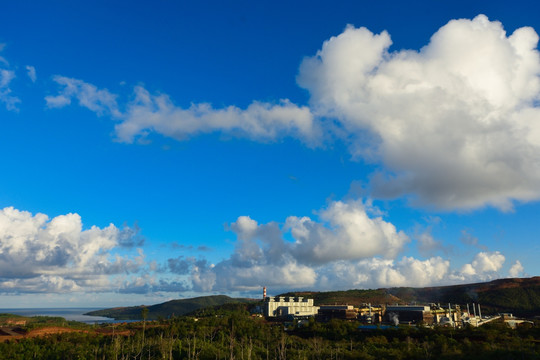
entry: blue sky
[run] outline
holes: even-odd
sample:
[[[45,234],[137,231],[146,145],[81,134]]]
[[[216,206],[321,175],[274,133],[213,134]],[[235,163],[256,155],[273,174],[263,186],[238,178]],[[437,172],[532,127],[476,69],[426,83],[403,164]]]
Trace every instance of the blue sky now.
[[[538,5],[532,1],[502,2],[420,1],[409,4],[397,1],[320,3],[308,2],[152,2],[91,2],[56,1],[4,4],[0,16],[0,116],[2,120],[0,196],[0,307],[79,306],[107,306],[156,303],[175,298],[212,294],[259,297],[263,285],[271,295],[286,291],[441,285],[540,275],[537,214],[540,209],[540,70]]]

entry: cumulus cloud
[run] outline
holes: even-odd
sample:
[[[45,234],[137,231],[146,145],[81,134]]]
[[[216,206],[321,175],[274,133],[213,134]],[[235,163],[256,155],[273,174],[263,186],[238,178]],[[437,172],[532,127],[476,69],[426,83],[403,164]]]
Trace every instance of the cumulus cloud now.
[[[194,104],[186,108],[179,107],[165,94],[153,94],[139,86],[134,89],[134,100],[124,105],[121,113],[115,95],[80,80],[58,76],[54,79],[62,88],[58,95],[46,97],[48,107],[64,107],[76,98],[81,105],[99,114],[109,114],[118,121],[115,127],[117,140],[130,143],[156,133],[182,141],[196,135],[214,132],[260,141],[271,141],[288,136],[297,138],[311,146],[319,143],[326,132],[347,142],[353,155],[382,165],[379,172],[372,174],[370,182],[372,195],[378,198],[393,198],[406,195],[416,205],[452,210],[493,206],[506,211],[511,210],[515,201],[529,201],[540,199],[540,125],[537,120],[540,115],[540,57],[537,49],[538,35],[531,27],[522,27],[507,35],[501,23],[480,15],[472,19],[453,20],[438,30],[421,50],[409,49],[391,50],[392,41],[389,33],[374,34],[366,28],[349,26],[341,34],[326,40],[316,55],[303,59],[297,79],[298,84],[310,92],[309,107],[296,105],[287,100],[272,104],[254,101],[245,110],[234,106],[215,108],[208,104]]]
[[[260,289],[263,286],[279,287],[284,289],[313,287],[316,286],[316,281],[317,275],[315,270],[305,265],[300,264],[292,260],[281,265],[267,264],[255,264],[247,268],[238,267],[231,261],[227,261],[219,263],[209,272],[214,275],[213,283],[207,283],[207,289],[218,290],[226,290],[247,291]],[[199,274],[199,282],[204,278],[202,273]]]
[[[214,265],[209,263],[204,259],[197,260],[199,261],[194,261],[191,270],[191,280],[194,291],[205,292],[215,290],[216,279],[217,277],[216,272],[212,269],[214,269]],[[227,290],[231,290],[231,288],[227,288]]]
[[[119,229],[112,224],[104,228],[93,226],[84,231],[80,216],[76,214],[61,215],[50,219],[47,215],[39,213],[35,215],[9,207],[0,210],[0,288],[2,292],[14,293],[23,292],[57,292],[90,290],[97,291],[110,289],[108,276],[119,274],[136,272],[144,266],[144,255],[141,250],[137,256],[130,258],[116,254],[114,250],[119,247],[129,234],[134,235],[129,228]]]
[[[509,276],[512,277],[517,277],[523,274],[524,270],[524,268],[519,260],[517,260],[511,267],[509,270]]]
[[[376,257],[355,262],[348,262],[342,261],[331,264],[319,270],[320,274],[319,281],[321,286],[328,289],[369,288],[412,286],[418,287],[441,284],[450,282],[450,261],[437,257],[433,257],[426,260],[421,260],[410,257],[404,257],[400,260],[390,259],[384,259]]]
[[[240,216],[237,221],[230,225],[230,229],[236,233],[237,241],[234,252],[229,258],[214,265],[199,260],[192,273],[192,278],[195,290],[238,290],[242,291],[256,289],[266,284],[270,286],[277,285],[285,287],[306,286],[314,284],[316,276],[314,271],[309,267],[298,262],[290,253],[290,245],[283,240],[283,234],[278,224],[274,222],[266,224],[259,224],[248,216]]]
[[[240,255],[238,249],[230,258],[213,265],[199,259],[196,266],[193,262],[189,265],[193,290],[205,292],[216,291],[256,291],[264,286],[280,291],[304,289],[332,290],[358,288],[373,288],[410,286],[419,287],[454,284],[467,282],[486,281],[499,277],[497,273],[504,261],[504,256],[497,252],[492,254],[478,253],[471,262],[460,269],[452,269],[450,260],[439,256],[423,259],[405,256],[400,259],[390,259],[377,256],[358,260],[337,260],[322,264],[302,264],[294,255],[292,249],[288,248],[279,261],[272,263],[257,255],[251,261],[237,262],[235,258]],[[265,253],[264,247],[259,242],[254,253]],[[185,274],[186,267],[181,273]]]
[[[466,264],[462,267],[460,273],[456,276],[464,280],[469,280],[471,279],[485,281],[499,277],[498,271],[501,269],[505,261],[505,256],[496,250],[495,252],[479,252],[474,258],[471,263]]]
[[[276,222],[260,224],[249,216],[241,216],[228,227],[237,237],[234,252],[226,259],[213,264],[203,258],[181,257],[168,259],[169,272],[184,276],[189,275],[193,291],[255,291],[264,285],[283,292],[289,289],[309,289],[332,290],[338,289],[444,285],[469,281],[482,281],[496,278],[506,258],[500,252],[481,252],[475,255],[471,262],[460,269],[452,268],[450,260],[437,256],[421,259],[407,256],[399,257],[402,247],[409,241],[407,236],[379,216],[380,212],[369,204],[358,201],[335,201],[318,213],[318,221],[304,217],[288,217],[282,226]],[[292,240],[288,240],[288,235],[292,235]]]
[[[364,204],[360,201],[343,202],[338,201],[332,203],[329,207],[320,213],[320,219],[324,222],[318,223],[307,217],[298,217],[292,216],[286,219],[286,228],[290,230],[296,241],[293,251],[296,258],[306,263],[324,263],[340,259],[356,259],[369,257],[377,255],[393,258],[401,251],[404,244],[410,240],[402,231],[397,231],[394,225],[385,221],[380,217],[371,218],[366,211]]]
[[[478,253],[475,257],[472,263],[473,268],[478,272],[483,273],[490,272],[494,272],[499,271],[505,261],[505,257],[497,251],[492,253],[482,252]]]
[[[449,209],[470,209],[490,205],[506,210],[511,209],[513,200],[527,201],[540,198],[540,130],[538,101],[540,97],[540,58],[537,49],[538,36],[532,28],[520,28],[508,36],[499,22],[491,22],[482,14],[471,20],[463,19],[451,21],[436,32],[426,46],[419,50],[390,51],[391,39],[387,32],[374,34],[365,28],[347,27],[343,33],[326,41],[316,55],[303,60],[297,82],[311,93],[311,110],[318,116],[338,119],[339,127],[334,132],[348,140],[353,154],[384,164],[385,169],[372,177],[371,185],[374,196],[390,198],[409,194],[417,204]]]
[[[318,277],[317,268],[341,260],[356,260],[369,258],[375,255],[392,257],[400,252],[408,237],[380,217],[369,218],[367,210],[371,208],[360,201],[352,201],[346,202],[336,201],[319,213],[320,223],[306,217],[288,217],[282,227],[276,222],[261,224],[247,216],[240,216],[229,228],[238,236],[233,254],[227,259],[215,264],[192,258],[172,258],[167,261],[171,272],[183,275],[189,270],[194,289],[198,291],[225,290],[252,290],[264,285],[288,288],[315,286]],[[283,236],[290,232],[295,242],[286,241]]]

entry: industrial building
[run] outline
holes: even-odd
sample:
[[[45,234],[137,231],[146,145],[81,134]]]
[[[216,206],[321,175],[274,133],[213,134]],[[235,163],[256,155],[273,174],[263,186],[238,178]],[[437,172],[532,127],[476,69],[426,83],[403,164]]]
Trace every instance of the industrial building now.
[[[321,305],[316,316],[316,320],[325,322],[332,319],[336,319],[351,320],[357,319],[358,315],[358,309],[356,309],[351,305]]]
[[[386,307],[384,319],[385,321],[396,325],[400,323],[410,323],[412,324],[422,322],[429,324],[433,323],[433,317],[430,306],[418,305],[396,305],[392,306],[390,305]]]
[[[427,326],[449,326],[460,327],[466,324],[478,326],[500,317],[482,318],[480,305],[473,304],[474,317],[469,311],[469,307],[467,303],[467,311],[462,311],[459,305],[449,305],[444,307],[439,304],[421,305],[385,305],[371,306],[371,304],[364,304],[357,308],[352,305],[339,304],[314,306],[314,299],[301,297],[285,296],[266,297],[266,286],[263,290],[263,307],[262,311],[265,317],[278,319],[315,317],[317,321],[328,321],[332,319],[357,320],[369,324],[378,324],[385,323],[394,325],[403,324],[408,324],[412,325],[423,324]],[[478,308],[478,316],[475,314]]]
[[[426,325],[433,325],[454,326],[461,325],[460,322],[462,315],[460,308],[457,304],[452,308],[449,303],[448,309],[436,304],[429,305],[387,305],[384,318],[386,322],[397,324],[398,323],[416,324],[421,322]]]
[[[426,322],[428,325],[435,324],[443,326],[461,326],[462,318],[463,314],[461,311],[460,307],[456,304],[453,309],[449,303],[447,308],[442,307],[438,304],[431,304],[431,311],[433,318],[433,322]]]
[[[264,297],[264,308],[263,310],[264,316],[268,318],[293,316],[296,317],[305,317],[314,316],[318,313],[319,307],[313,305],[313,299],[305,299],[302,297]]]
[[[358,308],[358,319],[364,323],[371,324],[380,323],[382,320],[384,312],[384,307],[380,306],[373,306],[370,304],[364,304]]]

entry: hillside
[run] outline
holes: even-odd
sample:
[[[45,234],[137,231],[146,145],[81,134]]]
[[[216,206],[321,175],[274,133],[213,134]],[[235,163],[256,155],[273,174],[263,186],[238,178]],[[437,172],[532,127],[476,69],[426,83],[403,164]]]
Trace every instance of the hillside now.
[[[324,292],[288,292],[281,296],[300,296],[313,298],[316,305],[329,304],[346,304],[358,306],[365,303],[379,304],[412,303],[438,303],[445,304],[449,303],[463,305],[475,303],[480,303],[485,314],[492,313],[509,312],[522,316],[540,315],[540,276],[530,278],[521,278],[499,279],[490,282],[448,286],[417,288],[406,287],[370,290],[355,290]]]
[[[529,316],[540,314],[540,277],[533,277],[531,278],[518,278],[500,279],[485,283],[481,283],[460,285],[437,287],[415,288],[399,288],[387,289],[390,293],[401,299],[405,302],[425,302],[446,303],[450,302],[460,304],[475,303],[479,303],[486,312],[511,312],[518,315]]]
[[[522,278],[500,279],[489,282],[448,286],[417,288],[405,287],[368,290],[354,290],[323,292],[314,292],[310,291],[285,293],[280,296],[299,296],[307,298],[313,298],[315,305],[332,304],[345,304],[357,306],[369,303],[374,304],[439,303],[445,305],[449,303],[463,305],[475,303],[481,303],[483,314],[506,312],[510,312],[520,316],[527,316],[540,315],[540,276],[531,278]],[[225,304],[254,303],[258,300],[233,298],[223,295],[176,300],[150,306],[125,307],[113,308],[89,312],[88,315],[111,317],[118,320],[140,320],[142,307],[148,308],[148,319],[168,318],[175,315],[200,314],[197,310],[206,309],[213,311]]]
[[[231,303],[243,303],[252,302],[253,300],[238,298],[233,298],[223,295],[217,295],[215,296],[207,296],[176,300],[172,300],[164,303],[148,306],[140,305],[142,306],[112,308],[94,311],[84,314],[86,315],[110,317],[119,320],[138,320],[142,319],[142,309],[146,307],[148,310],[147,319],[154,320],[160,318],[169,318],[173,316],[179,316],[187,314],[200,309],[213,307]]]
[[[380,304],[393,303],[402,301],[401,299],[388,292],[388,289],[377,289],[375,290],[350,290],[342,291],[320,292],[291,292],[280,295],[281,296],[298,296],[308,298],[314,298],[314,305],[321,305],[344,304],[359,306],[365,303]]]

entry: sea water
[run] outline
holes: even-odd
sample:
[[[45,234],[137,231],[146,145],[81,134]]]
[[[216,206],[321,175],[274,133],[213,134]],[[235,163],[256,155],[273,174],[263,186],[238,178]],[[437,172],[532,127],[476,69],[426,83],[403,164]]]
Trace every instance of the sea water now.
[[[100,308],[17,308],[13,309],[5,308],[0,308],[0,313],[6,313],[24,316],[26,317],[39,316],[61,317],[69,321],[76,321],[89,324],[102,323],[111,323],[132,322],[128,320],[116,320],[111,318],[96,316],[82,315],[85,313],[96,310],[100,310]]]

